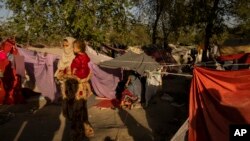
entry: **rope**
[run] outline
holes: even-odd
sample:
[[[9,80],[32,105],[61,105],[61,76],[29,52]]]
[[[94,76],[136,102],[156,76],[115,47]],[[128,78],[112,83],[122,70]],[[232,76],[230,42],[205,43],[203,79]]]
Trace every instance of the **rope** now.
[[[45,51],[39,51],[35,49],[33,50],[34,49],[23,48],[17,47],[17,49],[27,51],[33,52],[36,53],[34,52],[39,53],[46,55],[44,54],[49,54],[60,57],[60,55],[52,53],[49,53]]]
[[[141,63],[152,64],[156,64],[156,62],[150,62],[136,61],[124,61],[112,60],[112,62],[120,62],[133,63]]]
[[[193,65],[191,64],[171,64],[167,65],[163,64],[163,66],[180,66]]]
[[[168,75],[168,74],[180,76],[193,77],[193,75],[189,74],[184,74],[176,73],[162,72],[162,74],[164,74]]]

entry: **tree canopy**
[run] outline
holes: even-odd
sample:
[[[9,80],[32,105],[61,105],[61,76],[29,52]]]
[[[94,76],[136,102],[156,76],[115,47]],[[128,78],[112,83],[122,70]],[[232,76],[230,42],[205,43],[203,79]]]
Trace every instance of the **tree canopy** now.
[[[83,38],[90,41],[97,46],[103,43],[107,44],[138,45],[153,43],[154,44],[159,43],[166,47],[169,42],[191,44],[203,42],[207,48],[212,38],[221,39],[228,36],[229,33],[234,33],[242,37],[249,37],[250,25],[249,16],[250,3],[246,0],[157,0],[48,0],[0,0],[5,5],[7,9],[11,10],[13,14],[8,21],[1,23],[1,36],[5,36],[9,33],[11,35],[15,34],[21,42],[27,43],[32,42],[55,42],[66,36],[72,36],[78,38]]]

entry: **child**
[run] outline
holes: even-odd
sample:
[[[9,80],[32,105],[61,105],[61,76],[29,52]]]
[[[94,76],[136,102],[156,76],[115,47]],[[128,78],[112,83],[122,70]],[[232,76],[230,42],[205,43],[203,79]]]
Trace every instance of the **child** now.
[[[90,70],[88,66],[90,59],[86,53],[85,52],[86,48],[86,44],[84,42],[77,40],[73,42],[73,50],[75,55],[76,55],[72,62],[71,67],[71,71],[72,75],[76,76],[77,77],[79,81],[81,81],[83,85],[82,86],[84,93],[85,91],[86,98],[90,96],[92,93],[90,85],[88,81],[89,81],[91,74]]]

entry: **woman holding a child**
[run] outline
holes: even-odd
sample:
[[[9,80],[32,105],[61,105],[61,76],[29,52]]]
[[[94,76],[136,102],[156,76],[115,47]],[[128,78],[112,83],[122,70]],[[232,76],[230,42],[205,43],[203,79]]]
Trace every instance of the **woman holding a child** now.
[[[86,53],[85,54],[86,45],[84,41],[76,40],[72,37],[68,37],[63,40],[63,46],[64,51],[61,59],[58,64],[58,68],[54,76],[60,81],[62,98],[62,102],[63,114],[67,119],[71,121],[71,134],[72,140],[79,140],[90,137],[94,135],[93,129],[88,120],[87,99],[92,93],[90,86],[89,81],[91,74],[91,72],[88,66],[90,59]]]

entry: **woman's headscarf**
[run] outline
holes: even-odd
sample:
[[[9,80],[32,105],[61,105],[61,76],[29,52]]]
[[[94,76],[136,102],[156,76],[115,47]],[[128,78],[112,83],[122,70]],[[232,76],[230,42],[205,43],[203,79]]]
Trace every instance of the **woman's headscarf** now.
[[[75,56],[73,50],[73,42],[76,40],[72,37],[67,37],[63,39],[66,40],[67,40],[69,44],[69,46],[68,47],[64,47],[64,51],[61,58],[58,63],[58,69],[56,70],[63,70],[68,67],[70,67],[71,64],[73,59],[74,59]]]

